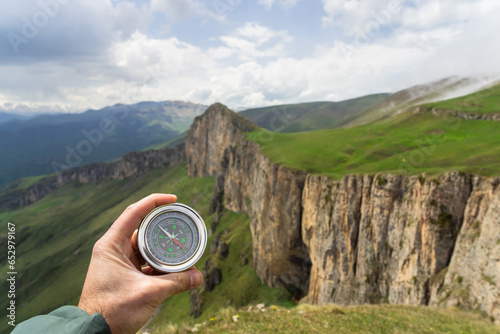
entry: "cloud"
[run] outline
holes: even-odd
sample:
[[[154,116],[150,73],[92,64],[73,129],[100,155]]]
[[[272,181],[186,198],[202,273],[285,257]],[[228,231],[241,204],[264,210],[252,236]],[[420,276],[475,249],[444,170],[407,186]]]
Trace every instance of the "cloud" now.
[[[25,64],[34,61],[44,61],[54,59],[67,61],[70,59],[96,57],[104,55],[111,41],[129,38],[134,31],[145,31],[153,18],[145,5],[137,9],[134,3],[125,1],[114,4],[109,0],[71,1],[67,3],[54,0],[27,0],[14,5],[10,4],[7,11],[2,9],[0,13],[0,55],[4,64],[9,62]]]
[[[395,11],[390,2],[357,0],[343,1],[323,0],[324,14],[315,15],[316,22],[306,20],[313,26],[324,27],[317,35],[308,33],[307,37],[295,36],[278,22],[266,23],[257,19],[247,22],[238,23],[238,11],[232,12],[225,21],[213,21],[219,19],[204,2],[193,0],[173,1],[130,1],[90,0],[85,2],[72,1],[60,9],[28,44],[20,45],[21,52],[15,56],[6,38],[0,38],[0,107],[21,110],[66,110],[77,111],[120,103],[134,103],[146,100],[185,100],[207,104],[219,101],[236,108],[320,100],[340,100],[378,92],[388,92],[453,75],[495,74],[500,51],[496,35],[499,30],[500,3],[482,0],[471,2],[463,0],[424,1],[408,6],[403,4]],[[27,0],[22,2],[6,2],[7,14],[0,12],[0,37],[12,31],[22,34],[23,18],[31,19],[41,8],[36,0]],[[158,15],[169,17],[158,21],[172,25],[172,31],[160,37],[151,33]],[[261,5],[252,2],[253,9],[262,10]],[[270,1],[270,6],[283,4],[278,1]],[[211,20],[209,24],[203,24],[203,20]]]
[[[276,31],[254,22],[248,22],[236,30],[233,34],[225,36],[221,36],[220,39],[225,45],[224,47],[213,48],[209,50],[210,54],[219,59],[229,57],[233,55],[238,55],[239,59],[244,61],[264,57],[278,57],[286,55],[286,45],[294,41],[287,31]]]
[[[378,23],[387,27],[390,31],[399,30],[426,31],[446,27],[461,30],[468,22],[500,8],[500,3],[488,0],[469,1],[465,0],[442,0],[438,1],[430,0],[413,1],[393,0],[322,0],[325,14],[322,19],[324,27],[337,26],[348,36],[353,34],[358,30],[363,30],[371,23]]]

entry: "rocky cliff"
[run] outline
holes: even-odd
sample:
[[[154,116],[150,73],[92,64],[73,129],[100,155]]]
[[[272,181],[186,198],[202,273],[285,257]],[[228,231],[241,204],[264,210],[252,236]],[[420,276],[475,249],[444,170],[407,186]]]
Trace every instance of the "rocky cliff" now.
[[[120,180],[131,177],[139,177],[145,175],[153,169],[162,168],[178,165],[185,161],[185,148],[183,143],[172,149],[167,149],[155,151],[137,152],[132,152],[125,155],[117,162],[106,164],[103,163],[87,165],[64,170],[56,175],[48,176],[29,187],[25,189],[16,189],[16,183],[9,191],[9,189],[0,196],[0,209],[9,209],[26,206],[38,200],[43,197],[51,191],[69,184],[75,184],[98,183],[108,180]]]
[[[256,271],[265,284],[272,286],[285,286],[294,292],[299,299],[307,292],[310,267],[310,261],[301,237],[301,197],[306,176],[304,172],[290,170],[272,163],[261,153],[257,144],[245,140],[244,132],[253,130],[256,126],[240,115],[231,111],[221,104],[216,104],[209,108],[203,116],[196,119],[186,137],[186,152],[188,164],[188,172],[190,176],[218,176],[216,192],[221,191],[224,195],[224,206],[230,210],[241,213],[246,212],[251,218],[251,230],[253,238],[253,257]]]
[[[487,179],[453,171],[432,180],[424,175],[410,177],[398,175],[349,175],[340,180],[332,180],[324,176],[310,175],[274,164],[261,153],[258,144],[246,140],[244,132],[254,129],[251,123],[218,103],[208,109],[204,115],[196,119],[186,139],[188,170],[191,176],[217,176],[218,180],[213,199],[223,200],[223,205],[230,210],[248,213],[251,218],[254,264],[257,272],[265,284],[285,287],[315,304],[329,303],[352,304],[384,302],[410,304],[463,305],[482,309],[500,322],[500,201],[499,178]]]

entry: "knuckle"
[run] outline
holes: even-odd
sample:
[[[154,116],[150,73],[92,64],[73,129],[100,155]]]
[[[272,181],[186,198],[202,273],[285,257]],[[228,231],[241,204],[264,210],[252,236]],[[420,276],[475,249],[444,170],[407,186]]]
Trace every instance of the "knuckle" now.
[[[131,204],[128,206],[127,207],[124,212],[125,212],[129,213],[134,211],[136,207],[136,203],[132,203],[134,204]]]
[[[92,252],[93,256],[99,257],[103,255],[106,251],[105,248],[106,250],[105,242],[104,242],[101,237],[94,245],[93,250]]]
[[[175,285],[175,294],[177,294],[188,290],[190,286],[189,281],[190,279],[188,275],[182,274],[181,275],[177,275],[174,281]]]

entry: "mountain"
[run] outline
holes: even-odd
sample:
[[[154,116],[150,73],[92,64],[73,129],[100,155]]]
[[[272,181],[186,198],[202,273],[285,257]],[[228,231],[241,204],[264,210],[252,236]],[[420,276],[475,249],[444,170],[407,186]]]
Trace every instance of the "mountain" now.
[[[0,124],[3,123],[13,120],[17,119],[20,120],[25,120],[34,117],[36,117],[36,115],[31,116],[18,114],[11,113],[0,111]]]
[[[370,95],[339,102],[318,102],[283,105],[244,110],[239,113],[251,120],[260,127],[276,132],[298,132],[318,130],[342,126],[346,121],[371,106],[379,103],[390,95],[385,93]]]
[[[424,84],[411,87],[397,92],[391,95],[379,103],[374,105],[351,117],[344,126],[347,127],[365,124],[384,118],[386,118],[403,111],[411,107],[426,103],[444,100],[465,95],[487,88],[492,82],[491,78],[482,78],[484,77],[474,78],[448,77],[444,79]]]
[[[125,105],[119,104],[99,110],[92,110],[78,114],[43,115],[27,120],[12,120],[0,125],[0,154],[3,158],[0,162],[0,188],[19,178],[57,172],[63,169],[91,163],[109,161],[118,158],[128,152],[143,149],[169,140],[188,129],[193,119],[207,108],[203,105],[174,101],[165,102],[144,102],[133,105]]]

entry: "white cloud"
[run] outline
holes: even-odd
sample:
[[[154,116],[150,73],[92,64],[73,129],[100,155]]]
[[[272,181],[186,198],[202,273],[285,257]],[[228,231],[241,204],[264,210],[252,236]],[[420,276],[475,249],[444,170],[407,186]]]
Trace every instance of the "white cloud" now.
[[[287,31],[276,31],[253,22],[247,22],[245,25],[239,28],[231,35],[225,36],[221,36],[220,39],[226,46],[210,49],[209,52],[216,58],[220,58],[229,57],[235,54],[242,60],[250,60],[255,58],[268,57],[278,57],[286,55],[286,45],[292,42],[292,38]]]

